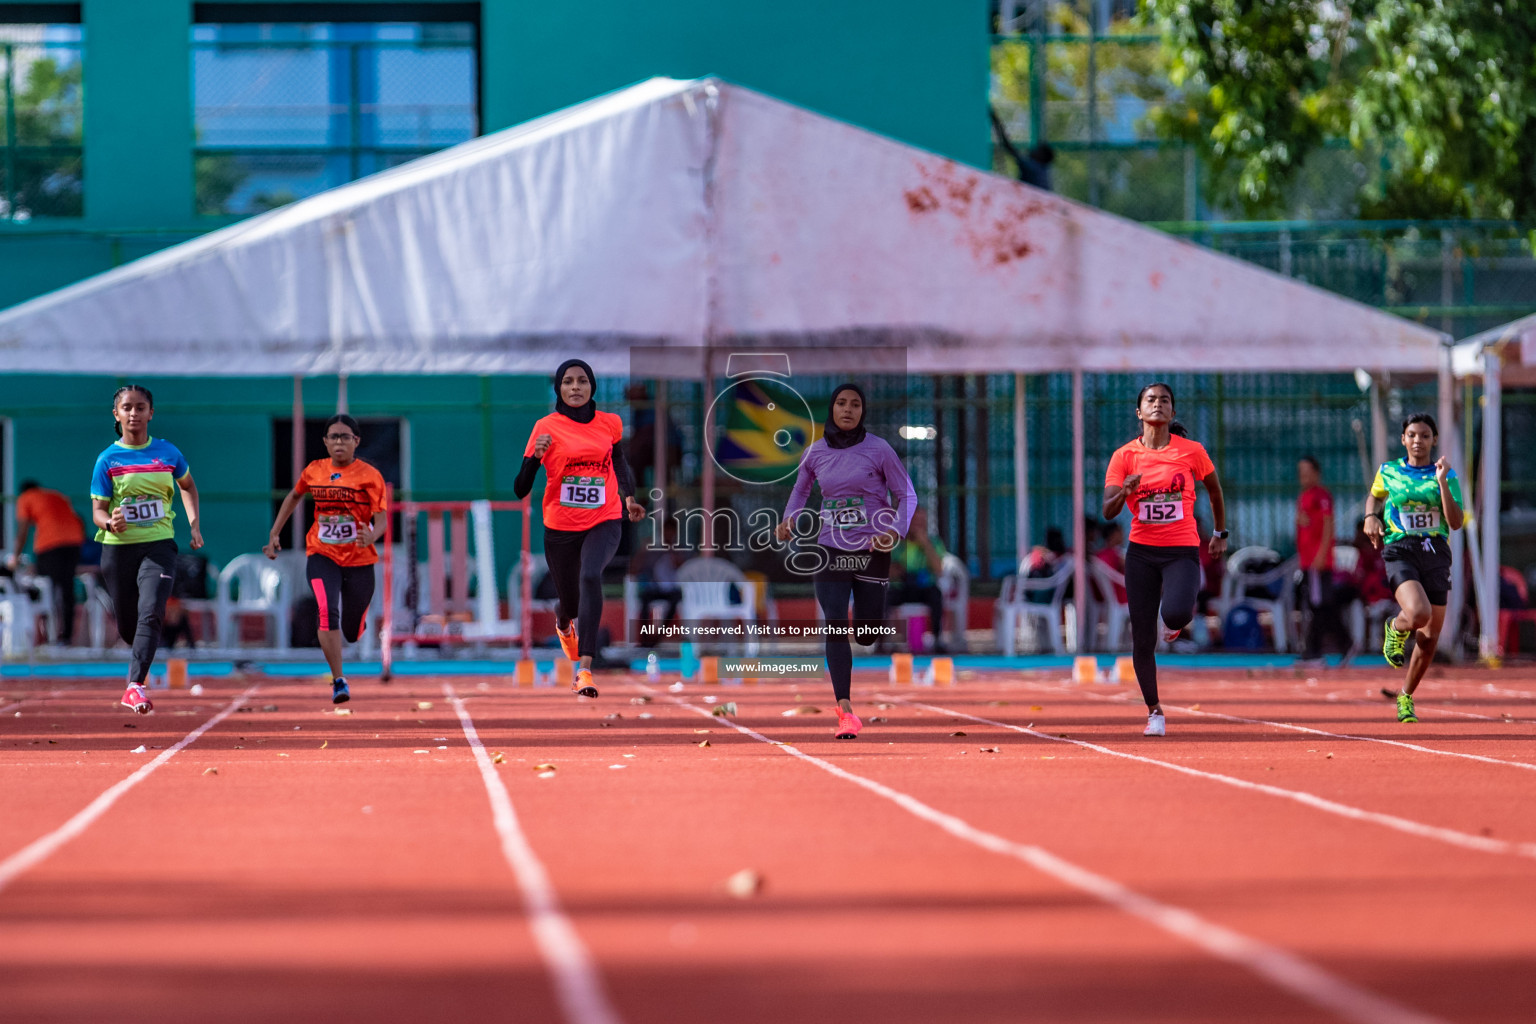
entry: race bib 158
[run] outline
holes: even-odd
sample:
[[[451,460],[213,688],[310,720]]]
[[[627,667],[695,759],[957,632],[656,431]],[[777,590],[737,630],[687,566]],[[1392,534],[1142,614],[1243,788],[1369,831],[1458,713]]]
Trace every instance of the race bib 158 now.
[[[606,502],[606,478],[601,476],[566,476],[562,478],[560,490],[560,505],[564,507],[584,509],[601,509]]]

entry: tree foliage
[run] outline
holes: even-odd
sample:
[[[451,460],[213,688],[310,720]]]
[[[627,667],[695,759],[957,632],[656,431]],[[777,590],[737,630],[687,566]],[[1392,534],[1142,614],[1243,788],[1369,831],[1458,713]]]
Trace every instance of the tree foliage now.
[[[1379,169],[1361,184],[1360,207],[1368,217],[1536,217],[1536,0],[1143,0],[1143,15],[1166,35],[1173,81],[1181,93],[1156,112],[1159,131],[1198,145],[1210,168],[1212,192],[1234,196],[1251,216],[1279,213],[1307,158],[1331,139],[1346,139],[1359,151],[1379,155]]]

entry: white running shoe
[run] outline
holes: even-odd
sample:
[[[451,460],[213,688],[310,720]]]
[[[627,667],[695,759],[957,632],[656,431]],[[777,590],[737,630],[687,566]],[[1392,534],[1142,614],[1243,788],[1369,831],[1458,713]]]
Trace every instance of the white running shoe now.
[[[1154,737],[1160,737],[1165,736],[1166,732],[1165,716],[1160,712],[1154,712],[1149,714],[1147,724],[1143,734],[1145,736]]]

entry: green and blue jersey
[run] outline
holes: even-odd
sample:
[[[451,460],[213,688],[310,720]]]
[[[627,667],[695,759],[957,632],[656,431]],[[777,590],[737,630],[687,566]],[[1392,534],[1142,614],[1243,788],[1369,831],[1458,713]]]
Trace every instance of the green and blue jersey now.
[[[98,529],[96,541],[109,545],[135,544],[174,538],[173,500],[177,482],[187,476],[190,470],[185,457],[175,446],[164,440],[150,438],[145,444],[134,446],[119,440],[101,453],[96,461],[90,492],[93,498],[108,501],[108,514],[122,506],[127,526],[120,534]]]
[[[1407,537],[1439,536],[1448,538],[1450,530],[1446,522],[1434,464],[1413,466],[1404,458],[1381,465],[1370,488],[1372,496],[1385,500],[1383,519],[1385,530],[1384,542],[1389,544]],[[1453,469],[1447,477],[1448,490],[1459,506],[1463,501],[1459,479]]]

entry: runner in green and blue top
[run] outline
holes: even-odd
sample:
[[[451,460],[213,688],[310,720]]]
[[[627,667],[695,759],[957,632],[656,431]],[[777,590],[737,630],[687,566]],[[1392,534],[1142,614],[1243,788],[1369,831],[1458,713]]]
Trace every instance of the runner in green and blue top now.
[[[1449,532],[1462,526],[1464,519],[1460,481],[1444,456],[1431,461],[1438,433],[1434,418],[1421,412],[1404,420],[1402,439],[1408,456],[1382,465],[1375,476],[1366,505],[1365,533],[1382,552],[1389,580],[1401,611],[1385,624],[1383,655],[1394,669],[1408,665],[1403,691],[1395,694],[1400,722],[1416,722],[1413,694],[1433,659],[1444,620],[1448,593],[1452,586]],[[1409,637],[1417,636],[1410,659],[1407,655]]]
[[[153,398],[147,387],[126,384],[113,395],[113,414],[121,439],[103,451],[96,461],[91,490],[96,539],[102,546],[101,577],[112,601],[119,634],[132,649],[128,678],[122,704],[141,715],[153,708],[143,687],[158,647],[166,604],[173,587],[177,549],[174,539],[173,494],[180,488],[194,550],[202,547],[197,490],[185,458],[172,443],[149,437],[148,430],[153,414]]]

